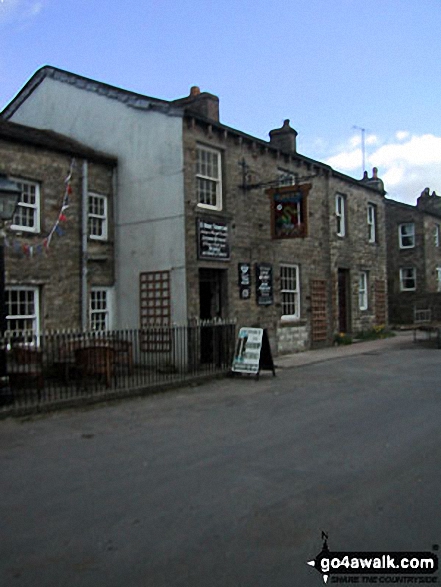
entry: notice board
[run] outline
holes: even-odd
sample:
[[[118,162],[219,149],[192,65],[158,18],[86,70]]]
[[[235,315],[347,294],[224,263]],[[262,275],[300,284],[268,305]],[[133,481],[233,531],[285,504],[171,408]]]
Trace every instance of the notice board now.
[[[239,331],[232,368],[232,372],[237,373],[255,375],[258,377],[261,370],[271,370],[274,376],[276,375],[267,331],[266,329],[250,327],[243,327]]]
[[[229,227],[227,222],[221,219],[197,218],[197,250],[199,259],[209,259],[221,261],[227,261],[230,259],[229,236]]]
[[[233,361],[232,370],[234,372],[250,374],[258,374],[259,370],[260,357],[262,344],[263,330],[262,328],[241,328],[239,332]]]
[[[256,273],[256,300],[258,305],[264,306],[273,304],[273,272],[272,265],[267,263],[256,263],[255,267]]]

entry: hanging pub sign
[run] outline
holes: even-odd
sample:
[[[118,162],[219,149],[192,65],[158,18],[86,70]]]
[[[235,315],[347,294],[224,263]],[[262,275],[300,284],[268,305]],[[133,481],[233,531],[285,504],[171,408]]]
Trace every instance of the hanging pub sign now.
[[[204,218],[197,218],[198,258],[225,261],[230,259],[229,238],[229,230],[228,223],[223,220]]]
[[[263,263],[255,265],[256,277],[256,300],[258,305],[271,305],[273,302],[273,273],[271,264]]]
[[[238,277],[239,291],[240,299],[249,299],[251,296],[251,267],[250,263],[238,263]]]
[[[273,188],[267,191],[271,198],[272,230],[272,235],[274,239],[291,238],[299,238],[307,236],[307,196],[313,184],[302,184]]]

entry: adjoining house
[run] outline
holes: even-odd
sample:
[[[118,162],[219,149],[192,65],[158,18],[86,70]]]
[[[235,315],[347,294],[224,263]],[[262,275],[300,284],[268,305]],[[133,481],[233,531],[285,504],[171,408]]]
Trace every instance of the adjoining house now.
[[[422,320],[441,320],[441,197],[426,188],[418,198],[415,206],[386,199],[386,210],[388,263],[388,290],[390,323],[398,325],[409,325]]]
[[[111,328],[114,281],[114,229],[113,214],[116,159],[54,132],[37,129],[0,119],[0,171],[21,188],[21,198],[11,223],[5,227],[5,267],[7,326],[12,333],[25,330],[35,332],[52,329]]]
[[[116,284],[115,324],[119,328],[139,328],[150,324],[165,325],[203,319],[235,318],[239,326],[258,325],[267,329],[274,353],[288,352],[331,343],[336,332],[357,332],[387,322],[385,207],[384,187],[375,170],[372,177],[358,180],[334,171],[330,166],[301,155],[297,149],[297,133],[286,120],[281,128],[272,130],[267,142],[220,123],[218,97],[193,87],[188,97],[167,101],[140,95],[51,67],[40,68],[2,113],[3,117],[19,123],[58,131],[95,149],[111,153],[118,158],[117,197],[115,204],[115,262]]]

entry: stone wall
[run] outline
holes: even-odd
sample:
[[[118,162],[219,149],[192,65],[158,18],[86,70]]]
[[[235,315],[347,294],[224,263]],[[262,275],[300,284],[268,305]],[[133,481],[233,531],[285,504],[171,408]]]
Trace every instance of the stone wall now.
[[[330,261],[333,275],[334,291],[334,322],[333,326],[334,332],[338,332],[339,328],[338,317],[338,304],[337,277],[338,269],[344,269],[348,271],[349,279],[349,313],[351,325],[350,332],[355,333],[371,329],[377,322],[377,303],[378,297],[376,290],[378,281],[384,283],[385,288],[387,283],[386,261],[385,200],[383,195],[377,190],[361,184],[351,183],[337,176],[332,178],[331,188],[329,193],[330,252]],[[345,216],[345,237],[338,236],[335,209],[335,194],[343,194],[346,203]],[[360,310],[359,297],[359,283],[361,271],[366,271],[368,275],[368,310]],[[374,204],[376,212],[376,235],[375,242],[369,242],[367,214],[369,204]],[[385,317],[387,323],[387,313]]]
[[[40,294],[40,329],[81,328],[81,209],[82,187],[82,157],[77,157],[71,182],[72,193],[69,198],[69,207],[64,213],[66,220],[60,223],[62,235],[54,234],[48,248],[44,248],[44,241],[60,214],[65,188],[65,179],[68,174],[73,155],[58,152],[37,146],[28,145],[0,139],[0,171],[12,177],[40,183],[40,232],[36,234],[29,232],[6,229],[5,266],[6,286],[29,286],[38,287]],[[113,211],[112,167],[107,164],[89,161],[89,191],[109,196],[109,233],[107,242],[89,241],[88,286],[114,286]]]
[[[441,234],[438,243],[435,237],[436,226],[441,227],[441,210],[439,209],[438,196],[423,192],[419,199],[417,207],[388,200],[386,209],[387,213],[388,271],[388,299],[391,324],[410,324],[414,322],[414,309],[425,309],[429,303],[434,315],[439,315],[441,311],[441,295],[438,291],[437,268],[441,266]],[[415,223],[415,247],[406,249],[400,249],[398,228],[401,223]],[[400,268],[414,267],[416,271],[416,291],[400,291]]]
[[[311,313],[313,307],[320,308],[312,299],[311,283],[324,282],[326,286],[325,319],[328,325],[324,340],[321,334],[319,344],[331,344],[336,328],[337,309],[333,303],[332,279],[341,264],[350,268],[353,279],[353,307],[358,299],[358,270],[370,270],[372,289],[377,279],[385,280],[385,242],[384,229],[380,227],[384,219],[384,203],[379,191],[359,185],[354,179],[345,183],[344,178],[334,179],[330,167],[308,159],[294,152],[284,153],[268,144],[228,128],[187,116],[184,122],[185,199],[186,209],[186,249],[189,317],[199,317],[199,272],[200,268],[224,270],[226,282],[224,296],[223,317],[237,318],[238,326],[260,326],[267,329],[274,354],[307,349],[314,345],[311,334]],[[299,185],[311,184],[307,198],[307,233],[302,237],[279,239],[273,238],[271,207],[271,190],[268,185],[247,189],[243,189],[244,165],[247,186],[265,184],[276,179],[282,171],[297,174]],[[207,210],[197,205],[196,192],[196,147],[198,143],[219,150],[222,154],[222,179],[223,205],[221,211]],[[228,223],[230,242],[230,258],[226,261],[197,259],[197,218],[212,218]],[[290,323],[281,320],[280,267],[283,263],[299,265],[300,281],[300,318]],[[334,237],[334,194],[337,189],[346,191],[350,200],[351,237],[342,242]],[[274,303],[267,306],[258,306],[255,293],[256,277],[254,268],[256,263],[271,264],[273,271]],[[374,201],[378,207],[378,243],[367,246],[367,201]],[[252,271],[251,299],[240,299],[238,283],[238,263],[250,263]],[[362,325],[373,326],[375,321],[375,307],[373,301]],[[362,328],[361,318],[354,309],[354,329]]]

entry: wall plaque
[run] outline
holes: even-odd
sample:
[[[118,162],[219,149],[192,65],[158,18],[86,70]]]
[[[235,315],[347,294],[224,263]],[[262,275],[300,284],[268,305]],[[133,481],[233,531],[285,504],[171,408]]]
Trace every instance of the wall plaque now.
[[[198,259],[208,259],[225,261],[230,259],[229,238],[229,230],[228,223],[223,220],[204,218],[197,218]]]
[[[238,277],[239,291],[240,299],[249,299],[251,296],[251,265],[248,263],[238,263]]]

